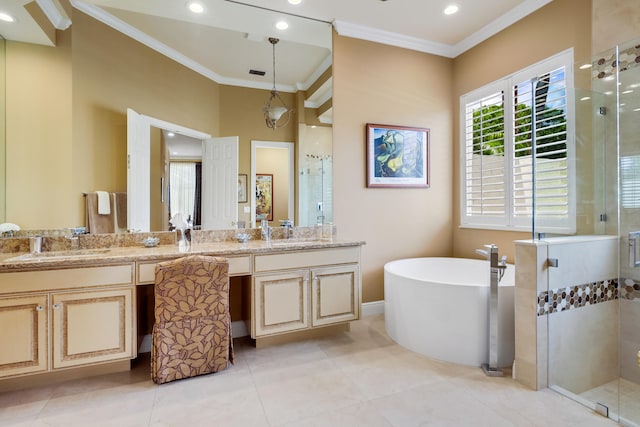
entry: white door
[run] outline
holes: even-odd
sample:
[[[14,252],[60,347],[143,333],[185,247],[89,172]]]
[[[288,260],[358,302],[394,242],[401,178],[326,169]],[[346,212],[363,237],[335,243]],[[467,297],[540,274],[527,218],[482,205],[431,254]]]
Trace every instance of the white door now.
[[[235,227],[238,217],[238,136],[233,137],[213,138],[204,139],[203,144],[202,171],[202,229],[226,229]]]

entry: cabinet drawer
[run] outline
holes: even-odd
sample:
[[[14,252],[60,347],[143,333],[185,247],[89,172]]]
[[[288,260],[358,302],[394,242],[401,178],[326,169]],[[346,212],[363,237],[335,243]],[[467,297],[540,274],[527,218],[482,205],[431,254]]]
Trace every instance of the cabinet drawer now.
[[[229,263],[229,272],[230,276],[238,276],[251,274],[251,268],[250,255],[245,256],[235,257],[228,257]],[[146,263],[138,263],[137,268],[137,284],[150,284],[155,282],[155,266],[160,262],[148,262]]]
[[[72,268],[67,269],[0,273],[0,293],[12,293],[82,288],[109,285],[128,285],[133,283],[133,264],[116,265]]]
[[[325,249],[273,254],[257,255],[254,256],[254,272],[260,272],[278,270],[304,268],[328,265],[335,265],[353,263],[359,262],[360,252],[360,247],[347,247],[345,248]]]

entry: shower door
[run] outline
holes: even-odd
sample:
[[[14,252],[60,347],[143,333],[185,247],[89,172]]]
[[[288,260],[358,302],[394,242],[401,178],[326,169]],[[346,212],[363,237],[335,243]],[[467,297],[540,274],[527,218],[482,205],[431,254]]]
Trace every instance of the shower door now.
[[[633,232],[640,232],[640,46],[639,39],[598,54],[586,61],[576,63],[574,98],[576,121],[576,191],[578,196],[576,210],[576,235],[563,240],[545,239],[549,261],[547,271],[548,295],[548,383],[549,387],[625,425],[640,426],[640,240]],[[636,239],[635,254],[631,250]]]
[[[618,67],[619,149],[619,200],[621,248],[620,257],[619,301],[620,305],[619,358],[620,363],[619,394],[619,407],[620,421],[624,424],[640,426],[640,255],[640,240],[635,246],[635,254],[631,251],[634,241],[633,232],[640,231],[640,56],[639,39],[618,46]]]

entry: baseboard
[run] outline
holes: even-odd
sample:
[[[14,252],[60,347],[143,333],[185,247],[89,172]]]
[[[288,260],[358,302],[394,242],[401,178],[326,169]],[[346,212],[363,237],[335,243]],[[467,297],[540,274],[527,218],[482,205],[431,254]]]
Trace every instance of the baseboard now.
[[[376,301],[364,303],[362,304],[361,311],[363,317],[381,314],[384,314],[384,300]],[[237,338],[244,337],[249,335],[245,321],[235,321],[231,323],[232,331],[232,337]],[[138,353],[146,353],[151,351],[152,340],[151,339],[151,335],[145,335],[139,348]]]
[[[362,304],[362,315],[363,317],[375,315],[384,314],[384,300],[368,302]]]

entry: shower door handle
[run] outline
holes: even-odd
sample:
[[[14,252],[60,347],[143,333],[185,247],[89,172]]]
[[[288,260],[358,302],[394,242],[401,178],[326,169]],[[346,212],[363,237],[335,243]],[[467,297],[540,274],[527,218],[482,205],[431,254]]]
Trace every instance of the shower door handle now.
[[[640,267],[640,262],[638,259],[638,248],[639,246],[638,241],[640,238],[640,231],[632,231],[634,232],[629,232],[628,236],[629,242],[629,266],[632,268]]]

